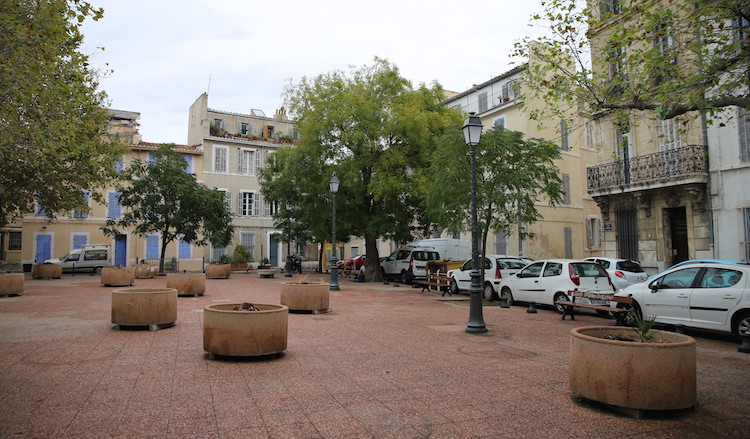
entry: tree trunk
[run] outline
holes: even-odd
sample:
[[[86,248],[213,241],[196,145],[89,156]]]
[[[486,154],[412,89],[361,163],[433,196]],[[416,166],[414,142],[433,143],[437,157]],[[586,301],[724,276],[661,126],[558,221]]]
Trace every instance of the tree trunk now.
[[[365,274],[365,281],[372,282],[382,282],[383,280],[382,272],[380,266],[380,260],[377,243],[377,237],[367,234],[366,233],[365,240],[366,247]]]

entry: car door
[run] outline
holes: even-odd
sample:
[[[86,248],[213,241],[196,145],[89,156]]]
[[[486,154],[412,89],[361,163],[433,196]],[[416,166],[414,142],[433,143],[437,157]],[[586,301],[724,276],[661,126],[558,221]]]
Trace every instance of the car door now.
[[[692,291],[690,298],[690,313],[692,323],[696,326],[709,329],[730,330],[728,318],[731,310],[737,306],[742,296],[745,282],[742,278],[743,271],[717,267],[706,267],[703,272],[700,281]]]
[[[527,266],[519,272],[513,280],[513,284],[511,288],[512,293],[515,300],[527,302],[538,302],[543,287],[541,285],[541,275],[545,262],[542,261],[531,264]]]
[[[472,266],[472,260],[470,259],[465,261],[460,268],[460,269],[454,272],[454,277],[460,290],[468,290],[471,283],[471,279],[470,275]],[[485,258],[485,271],[491,270],[491,262],[489,258]]]
[[[565,285],[561,278],[563,271],[563,264],[559,262],[547,262],[544,267],[542,273],[539,283],[537,303],[552,305],[554,301],[553,297],[557,291],[569,289]]]
[[[685,325],[689,323],[691,318],[690,307],[690,296],[693,290],[693,284],[702,267],[691,267],[672,271],[654,280],[650,285],[651,291],[643,294],[642,312],[646,316],[656,316],[657,321],[663,323]]]

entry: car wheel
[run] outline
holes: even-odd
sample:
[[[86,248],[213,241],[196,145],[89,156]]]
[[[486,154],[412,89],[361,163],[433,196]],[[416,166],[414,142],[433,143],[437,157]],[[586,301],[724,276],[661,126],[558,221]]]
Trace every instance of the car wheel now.
[[[484,292],[484,298],[489,301],[497,300],[497,296],[491,284],[487,283],[484,286],[483,294]]]
[[[733,332],[741,336],[750,336],[750,313],[745,312],[739,315],[735,320],[736,322],[733,329]]]
[[[610,316],[610,311],[596,310],[597,315],[603,318],[609,318]]]
[[[502,289],[501,294],[501,300],[506,300],[508,306],[511,306],[514,302],[511,290],[507,287],[506,287]]]
[[[639,305],[635,302],[631,305],[619,303],[617,304],[617,308],[624,308],[630,311],[632,308],[632,312],[642,317],[642,312]],[[631,312],[628,312],[623,318],[623,323],[629,326],[634,326],[634,321]]]
[[[460,293],[457,283],[455,279],[451,279],[450,287],[450,291],[452,295],[456,295]]]
[[[402,271],[400,277],[400,282],[404,284],[407,284],[408,282],[408,272],[406,271]]]
[[[94,273],[98,275],[101,274],[102,267],[95,267],[93,270]]]
[[[559,292],[554,295],[553,302],[562,301],[569,301],[569,299],[567,295],[561,292]],[[561,305],[555,304],[555,307],[559,313],[563,314],[565,310],[565,306]]]

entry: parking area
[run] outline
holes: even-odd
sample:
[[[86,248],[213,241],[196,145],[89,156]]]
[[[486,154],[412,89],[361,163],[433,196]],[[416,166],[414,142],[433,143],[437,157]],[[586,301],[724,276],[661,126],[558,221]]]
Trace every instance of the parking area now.
[[[176,326],[156,331],[116,330],[110,321],[112,287],[102,287],[97,276],[65,276],[58,280],[33,280],[27,276],[23,296],[0,298],[0,437],[205,438],[592,438],[745,438],[750,427],[750,355],[738,352],[735,337],[688,332],[697,338],[698,370],[698,408],[634,419],[570,398],[568,388],[569,330],[581,326],[615,324],[592,314],[577,315],[575,321],[564,320],[551,308],[540,308],[536,314],[528,314],[524,306],[501,308],[496,301],[483,309],[489,333],[480,335],[464,333],[468,312],[468,296],[441,297],[440,293],[425,293],[405,285],[361,283],[339,278],[341,291],[331,292],[329,314],[289,314],[288,347],[285,354],[251,360],[209,360],[202,347],[202,310],[207,305],[223,302],[278,303],[282,275],[268,280],[244,271],[225,279],[207,279],[205,296],[179,298]],[[137,288],[165,287],[165,278],[135,280]],[[295,275],[295,280],[328,280],[324,275]]]

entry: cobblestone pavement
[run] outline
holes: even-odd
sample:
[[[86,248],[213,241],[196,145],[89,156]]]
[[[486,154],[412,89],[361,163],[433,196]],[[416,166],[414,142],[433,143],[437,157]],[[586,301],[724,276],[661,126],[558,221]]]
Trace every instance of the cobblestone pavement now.
[[[737,339],[696,332],[698,367],[698,408],[634,419],[571,398],[568,389],[569,332],[573,327],[615,323],[593,315],[578,316],[576,321],[563,320],[550,308],[529,315],[524,307],[485,306],[483,310],[489,333],[482,335],[464,333],[469,308],[467,296],[443,297],[407,287],[340,280],[341,291],[331,293],[331,314],[289,314],[288,348],[284,354],[250,360],[210,360],[202,346],[203,307],[222,302],[278,303],[282,276],[261,280],[256,273],[233,273],[229,279],[207,280],[205,296],[178,298],[177,325],[157,331],[117,330],[110,321],[112,288],[101,286],[98,276],[66,275],[60,280],[25,280],[24,295],[0,299],[0,438],[16,438],[381,438],[747,438],[750,427],[750,355],[737,352]],[[135,286],[143,288],[167,286],[164,278],[136,279]],[[306,280],[327,279],[325,275],[305,275]]]

